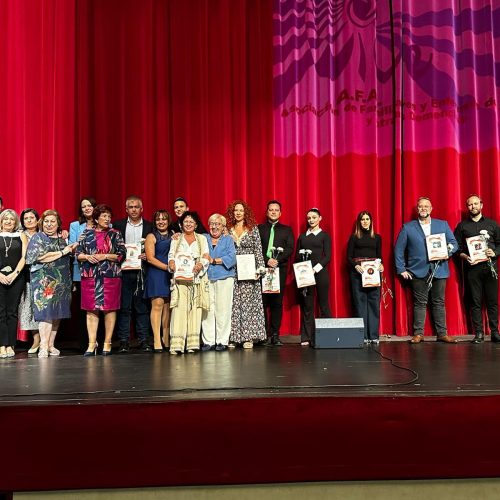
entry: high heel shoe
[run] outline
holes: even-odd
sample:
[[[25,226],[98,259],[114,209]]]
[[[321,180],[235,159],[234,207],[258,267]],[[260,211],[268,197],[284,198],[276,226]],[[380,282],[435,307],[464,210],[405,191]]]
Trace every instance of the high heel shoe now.
[[[40,345],[39,343],[37,346],[33,346],[28,350],[28,354],[36,354],[38,352]]]
[[[95,356],[97,355],[97,349],[98,345],[97,342],[90,342],[87,350],[83,355],[84,357]],[[94,345],[94,346],[92,349],[91,346]]]
[[[110,342],[104,342],[103,345],[105,346],[109,346],[109,350],[108,350],[103,347],[102,354],[102,356],[108,356],[112,354],[112,343]]]

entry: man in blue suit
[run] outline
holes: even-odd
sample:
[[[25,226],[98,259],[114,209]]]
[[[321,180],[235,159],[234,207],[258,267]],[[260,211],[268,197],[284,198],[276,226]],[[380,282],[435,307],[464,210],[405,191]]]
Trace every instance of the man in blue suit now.
[[[432,234],[445,233],[449,256],[458,250],[457,242],[447,222],[439,219],[431,219],[432,205],[429,198],[421,197],[417,202],[418,219],[404,224],[398,236],[395,247],[395,260],[397,273],[404,279],[410,281],[413,294],[414,305],[413,336],[410,342],[415,344],[423,341],[427,304],[430,297],[434,322],[437,333],[437,341],[448,343],[458,342],[447,334],[445,305],[444,301],[445,297],[446,280],[449,276],[449,269],[447,260],[437,261],[440,263],[429,261],[427,252],[426,237]]]

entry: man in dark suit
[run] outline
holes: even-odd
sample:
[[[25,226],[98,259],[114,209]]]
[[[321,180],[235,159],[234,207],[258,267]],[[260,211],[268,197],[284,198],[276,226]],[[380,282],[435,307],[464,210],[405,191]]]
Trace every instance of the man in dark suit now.
[[[174,202],[173,209],[176,216],[177,220],[169,224],[168,229],[170,234],[182,232],[182,228],[179,222],[180,218],[185,211],[190,211],[189,207],[186,200],[182,197],[178,197]],[[203,234],[208,233],[208,231],[200,220],[197,225],[195,232],[199,234]]]
[[[263,293],[263,301],[265,313],[266,325],[266,329],[268,333],[268,344],[278,346],[283,345],[279,338],[283,309],[283,298],[286,280],[288,261],[293,252],[294,246],[294,238],[292,230],[290,226],[283,225],[279,221],[281,214],[281,203],[276,200],[270,200],[267,205],[267,222],[258,226],[261,239],[264,259],[266,267],[273,268],[279,270],[280,280],[280,293]],[[267,308],[269,310],[269,320]],[[283,250],[276,250],[279,248]]]
[[[148,342],[149,329],[150,325],[149,316],[149,304],[143,297],[143,285],[144,279],[143,270],[123,270],[122,275],[121,306],[118,316],[116,328],[120,343],[119,348],[119,353],[128,353],[130,348],[129,343],[131,314],[135,311],[135,324],[136,334],[142,350],[148,352],[152,350]],[[129,196],[126,201],[126,210],[128,217],[114,222],[113,227],[121,232],[126,244],[133,244],[141,242],[152,230],[152,223],[142,218],[143,207],[141,198],[134,196]],[[141,253],[140,258],[145,262],[145,254]]]

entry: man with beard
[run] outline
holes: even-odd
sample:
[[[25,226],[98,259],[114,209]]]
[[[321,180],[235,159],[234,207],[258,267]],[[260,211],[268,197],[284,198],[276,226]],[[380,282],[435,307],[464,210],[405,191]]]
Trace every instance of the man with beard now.
[[[437,333],[437,341],[448,343],[458,342],[447,334],[445,305],[444,301],[445,297],[446,280],[449,276],[448,260],[439,261],[439,265],[429,261],[427,252],[426,237],[432,234],[445,233],[447,247],[451,246],[450,255],[457,251],[458,247],[457,242],[447,222],[439,219],[431,219],[432,205],[429,198],[421,197],[417,202],[418,219],[404,224],[398,236],[395,247],[395,261],[397,273],[405,280],[410,282],[413,294],[414,305],[413,310],[413,336],[410,342],[416,344],[423,341],[427,304],[430,296],[434,322]],[[405,262],[405,252],[407,256],[407,262]],[[435,269],[434,277],[431,275]]]
[[[455,236],[460,246],[460,256],[464,264],[465,283],[468,287],[470,303],[470,315],[475,337],[471,343],[478,344],[484,342],[484,329],[482,313],[483,296],[485,301],[489,326],[491,333],[491,341],[500,343],[500,337],[498,327],[498,276],[497,257],[500,253],[500,228],[494,220],[482,216],[483,202],[478,195],[474,194],[467,197],[466,204],[469,214],[468,218],[459,223],[455,230]],[[466,239],[476,237],[481,239],[488,245],[485,253],[488,258],[487,262],[471,258]]]

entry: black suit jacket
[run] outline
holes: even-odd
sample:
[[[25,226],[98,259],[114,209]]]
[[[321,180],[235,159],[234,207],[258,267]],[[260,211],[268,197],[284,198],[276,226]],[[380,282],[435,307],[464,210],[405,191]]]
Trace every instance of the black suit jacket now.
[[[291,227],[277,222],[275,226],[273,246],[276,247],[283,247],[283,252],[277,258],[280,268],[286,268],[288,260],[293,253],[294,247],[294,235]],[[261,239],[264,259],[266,267],[269,259],[266,254],[269,241],[271,228],[272,224],[268,222],[258,225],[258,227]]]
[[[128,218],[124,218],[113,222],[113,228],[119,230],[125,242],[125,233],[126,231]],[[145,237],[153,231],[153,227],[151,222],[144,219],[143,218],[142,238],[147,238]]]

